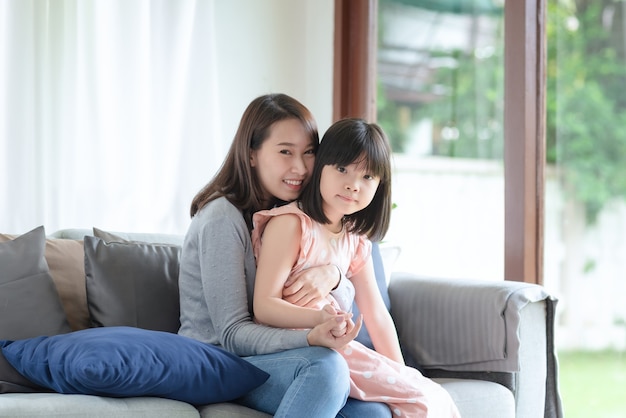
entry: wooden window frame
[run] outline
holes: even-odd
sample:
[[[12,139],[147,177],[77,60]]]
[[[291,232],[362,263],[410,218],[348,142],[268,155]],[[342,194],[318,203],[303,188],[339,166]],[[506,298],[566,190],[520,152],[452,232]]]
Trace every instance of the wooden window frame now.
[[[505,1],[505,49],[504,126],[505,130],[504,159],[505,200],[504,275],[505,280],[543,284],[543,245],[545,140],[546,48],[545,44],[546,0]],[[335,0],[334,84],[333,89],[333,120],[345,117],[360,117],[376,122],[376,90],[377,21],[378,5],[377,0]]]

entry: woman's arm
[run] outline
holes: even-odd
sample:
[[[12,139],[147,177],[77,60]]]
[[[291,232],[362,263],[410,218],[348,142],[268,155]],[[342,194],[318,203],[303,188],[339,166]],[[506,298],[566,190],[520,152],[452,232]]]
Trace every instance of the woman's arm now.
[[[300,220],[296,215],[286,214],[272,217],[268,222],[263,232],[262,243],[257,259],[257,269],[253,303],[255,319],[261,323],[277,327],[290,328],[312,328],[336,315],[322,309],[297,306],[283,299],[283,289],[288,277],[300,254],[301,234],[301,227]]]
[[[283,299],[291,303],[299,306],[310,307],[318,306],[328,294],[338,286],[341,278],[341,273],[338,267],[332,264],[328,265],[311,267],[290,276],[285,283],[283,290]]]
[[[192,222],[183,250],[179,283],[181,298],[181,328],[187,336],[223,346],[227,350],[242,356],[272,353],[288,349],[304,347],[308,345],[306,332],[265,327],[252,321],[251,312],[255,270],[255,261],[248,229],[239,211],[224,199],[212,202],[196,216]]]
[[[251,309],[256,268],[254,254],[248,229],[239,211],[223,197],[210,203],[194,217],[189,228],[181,257],[179,284],[181,303],[181,325],[180,334],[209,343],[220,345],[229,351],[241,356],[264,354],[308,346],[321,346],[331,348],[340,348],[355,338],[359,331],[361,324],[358,320],[356,326],[351,325],[345,335],[336,338],[332,331],[337,325],[335,317],[310,330],[281,329],[258,324],[252,320]]]
[[[393,320],[385,305],[375,280],[375,275],[371,255],[364,267],[350,278],[355,288],[355,301],[363,317],[363,321],[366,325],[376,351],[395,361],[404,364],[404,360],[400,349],[399,340]]]

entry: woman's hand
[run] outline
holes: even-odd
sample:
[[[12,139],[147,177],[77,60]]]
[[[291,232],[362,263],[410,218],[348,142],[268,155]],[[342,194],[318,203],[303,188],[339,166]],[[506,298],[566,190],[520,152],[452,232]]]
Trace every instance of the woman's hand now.
[[[358,334],[362,325],[362,315],[358,318],[355,325],[350,318],[352,313],[341,313],[335,317],[311,329],[307,335],[307,340],[310,346],[321,346],[338,350],[353,340]],[[337,326],[341,326],[342,322],[344,322],[346,326],[345,333],[338,337],[333,335],[333,331]]]
[[[336,319],[336,325],[330,330],[331,334],[335,337],[341,337],[345,335],[349,327],[350,329],[355,324],[349,325],[351,322],[352,313],[347,313],[347,320],[345,315],[346,313],[335,309],[331,304],[326,304],[320,311],[320,315],[321,319],[319,322],[320,324],[332,319]],[[341,321],[338,320],[341,318]]]
[[[299,273],[288,278],[283,289],[283,299],[298,306],[305,307],[313,307],[320,303],[338,284],[340,279],[340,274],[338,268],[334,265],[325,265],[306,269]]]

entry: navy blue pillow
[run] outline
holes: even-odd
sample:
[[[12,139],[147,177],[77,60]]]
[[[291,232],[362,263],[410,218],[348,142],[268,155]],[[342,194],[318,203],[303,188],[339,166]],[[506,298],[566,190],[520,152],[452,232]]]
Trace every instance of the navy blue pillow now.
[[[20,373],[32,382],[60,393],[97,395],[116,397],[154,396],[178,400],[197,405],[234,400],[264,383],[269,378],[268,374],[245,360],[218,347],[176,334],[129,327],[101,327],[48,337],[38,337],[14,341],[0,341],[0,347],[7,361]]]
[[[372,242],[372,258],[374,266],[376,280],[379,290],[380,291],[387,309],[389,310],[391,306],[383,263],[378,242]],[[355,340],[368,347],[374,349],[370,336],[364,323]],[[355,302],[352,309],[354,318],[356,318],[361,314]]]

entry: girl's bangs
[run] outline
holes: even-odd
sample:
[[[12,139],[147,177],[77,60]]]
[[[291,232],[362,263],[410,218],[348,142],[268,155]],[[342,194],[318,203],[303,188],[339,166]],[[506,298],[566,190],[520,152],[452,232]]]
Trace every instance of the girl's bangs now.
[[[373,141],[361,147],[363,148],[354,162],[359,166],[364,166],[366,171],[377,177],[383,179],[388,171],[388,159],[389,161],[387,150],[378,141]]]

